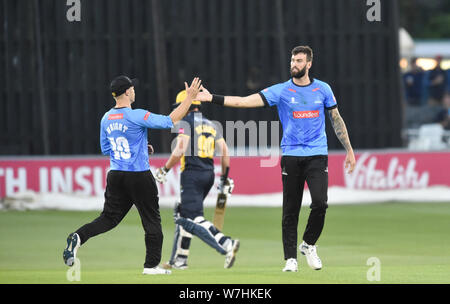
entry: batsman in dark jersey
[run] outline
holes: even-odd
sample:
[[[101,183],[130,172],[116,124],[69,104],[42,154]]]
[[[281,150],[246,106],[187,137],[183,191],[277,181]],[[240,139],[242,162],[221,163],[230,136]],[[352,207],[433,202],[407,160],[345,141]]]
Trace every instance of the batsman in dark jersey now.
[[[148,128],[159,129],[168,129],[173,128],[174,124],[184,117],[198,92],[201,82],[198,78],[195,78],[190,87],[185,84],[188,95],[183,104],[166,116],[157,114],[141,109],[132,109],[131,105],[135,100],[135,90],[136,80],[132,80],[125,76],[119,76],[111,82],[111,92],[116,102],[115,107],[106,112],[101,121],[100,128],[100,145],[103,154],[110,156],[110,170],[107,177],[104,208],[99,217],[70,234],[67,239],[67,246],[63,253],[63,258],[66,265],[71,266],[75,263],[78,248],[86,243],[90,238],[110,230],[118,225],[134,204],[139,212],[145,233],[146,254],[143,274],[171,274],[169,271],[158,266],[160,262],[163,240],[159,207],[158,190],[153,176],[150,170],[148,151]]]
[[[155,179],[161,183],[165,183],[165,176],[171,168],[181,161],[181,204],[177,204],[175,208],[175,215],[176,227],[172,255],[169,262],[163,265],[166,268],[186,269],[192,235],[195,235],[220,253],[226,256],[224,268],[229,268],[233,266],[236,253],[239,248],[239,240],[234,240],[226,236],[209,221],[204,218],[203,202],[213,185],[215,179],[213,158],[215,153],[216,147],[221,156],[222,174],[220,187],[232,187],[233,183],[231,179],[223,177],[230,163],[227,146],[220,129],[213,123],[204,117],[200,111],[201,102],[194,100],[187,115],[175,126],[175,131],[178,135],[176,140],[177,144],[165,166],[157,170]],[[186,91],[184,90],[177,94],[176,107],[186,98]],[[231,189],[223,192],[231,194]]]

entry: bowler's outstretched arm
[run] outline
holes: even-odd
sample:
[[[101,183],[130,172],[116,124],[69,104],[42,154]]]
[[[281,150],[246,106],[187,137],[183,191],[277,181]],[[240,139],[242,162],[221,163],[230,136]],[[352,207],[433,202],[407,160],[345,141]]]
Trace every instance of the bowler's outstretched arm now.
[[[243,108],[250,108],[263,107],[265,104],[260,94],[253,94],[245,97],[235,96],[221,96],[225,99],[223,105],[228,107]],[[198,93],[196,99],[205,102],[212,102],[213,96],[207,89],[202,86],[201,88],[201,92]]]

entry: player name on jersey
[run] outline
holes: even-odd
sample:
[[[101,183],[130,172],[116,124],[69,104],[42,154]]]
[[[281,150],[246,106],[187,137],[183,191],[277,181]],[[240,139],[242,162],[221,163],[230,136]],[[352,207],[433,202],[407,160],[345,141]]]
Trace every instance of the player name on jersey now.
[[[128,130],[128,127],[125,125],[121,123],[111,123],[106,129],[107,133],[110,134],[111,134],[112,131],[120,131],[124,133]]]
[[[195,127],[195,129],[196,133],[199,134],[206,133],[210,133],[213,137],[217,137],[216,136],[217,131],[216,130],[213,126],[205,124],[202,124]]]

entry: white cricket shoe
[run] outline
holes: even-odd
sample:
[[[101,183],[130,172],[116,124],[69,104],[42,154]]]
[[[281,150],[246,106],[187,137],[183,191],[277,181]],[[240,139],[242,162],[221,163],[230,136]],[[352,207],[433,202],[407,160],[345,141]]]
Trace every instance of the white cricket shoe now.
[[[298,264],[296,259],[294,258],[289,258],[286,262],[286,264],[282,271],[285,272],[297,272],[298,270]]]
[[[166,269],[164,269],[158,266],[151,268],[144,268],[143,272],[142,274],[146,275],[150,275],[167,274],[171,274],[171,271]]]
[[[237,251],[239,250],[240,245],[240,241],[238,240],[231,240],[231,242],[227,251],[226,256],[225,262],[224,264],[224,268],[231,268],[233,265],[235,261]]]
[[[319,270],[322,268],[322,264],[321,260],[317,254],[317,247],[314,245],[309,245],[305,242],[304,241],[300,244],[299,249],[301,253],[302,254],[306,256],[307,262],[310,267],[315,270]]]
[[[162,267],[162,268],[167,269],[175,269],[184,270],[188,268],[187,260],[185,259],[176,259],[174,263],[171,263],[170,261],[163,264]]]

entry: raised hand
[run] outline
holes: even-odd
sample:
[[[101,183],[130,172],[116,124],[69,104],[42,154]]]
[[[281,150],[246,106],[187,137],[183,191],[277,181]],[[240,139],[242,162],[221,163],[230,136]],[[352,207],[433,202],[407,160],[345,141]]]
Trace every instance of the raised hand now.
[[[204,102],[211,102],[212,100],[212,95],[205,87],[201,86],[200,91],[197,95],[196,100],[198,100]]]
[[[192,99],[196,99],[201,87],[201,80],[197,77],[196,76],[192,82],[190,87],[188,87],[188,85],[185,81],[185,87],[187,95],[188,96]]]
[[[174,109],[169,115],[173,123],[174,124],[175,124],[179,121],[186,115],[193,100],[195,100],[198,93],[199,93],[201,85],[201,80],[197,77],[195,77],[192,82],[190,86],[185,82],[185,88],[187,95],[185,99],[181,104],[181,105]]]

